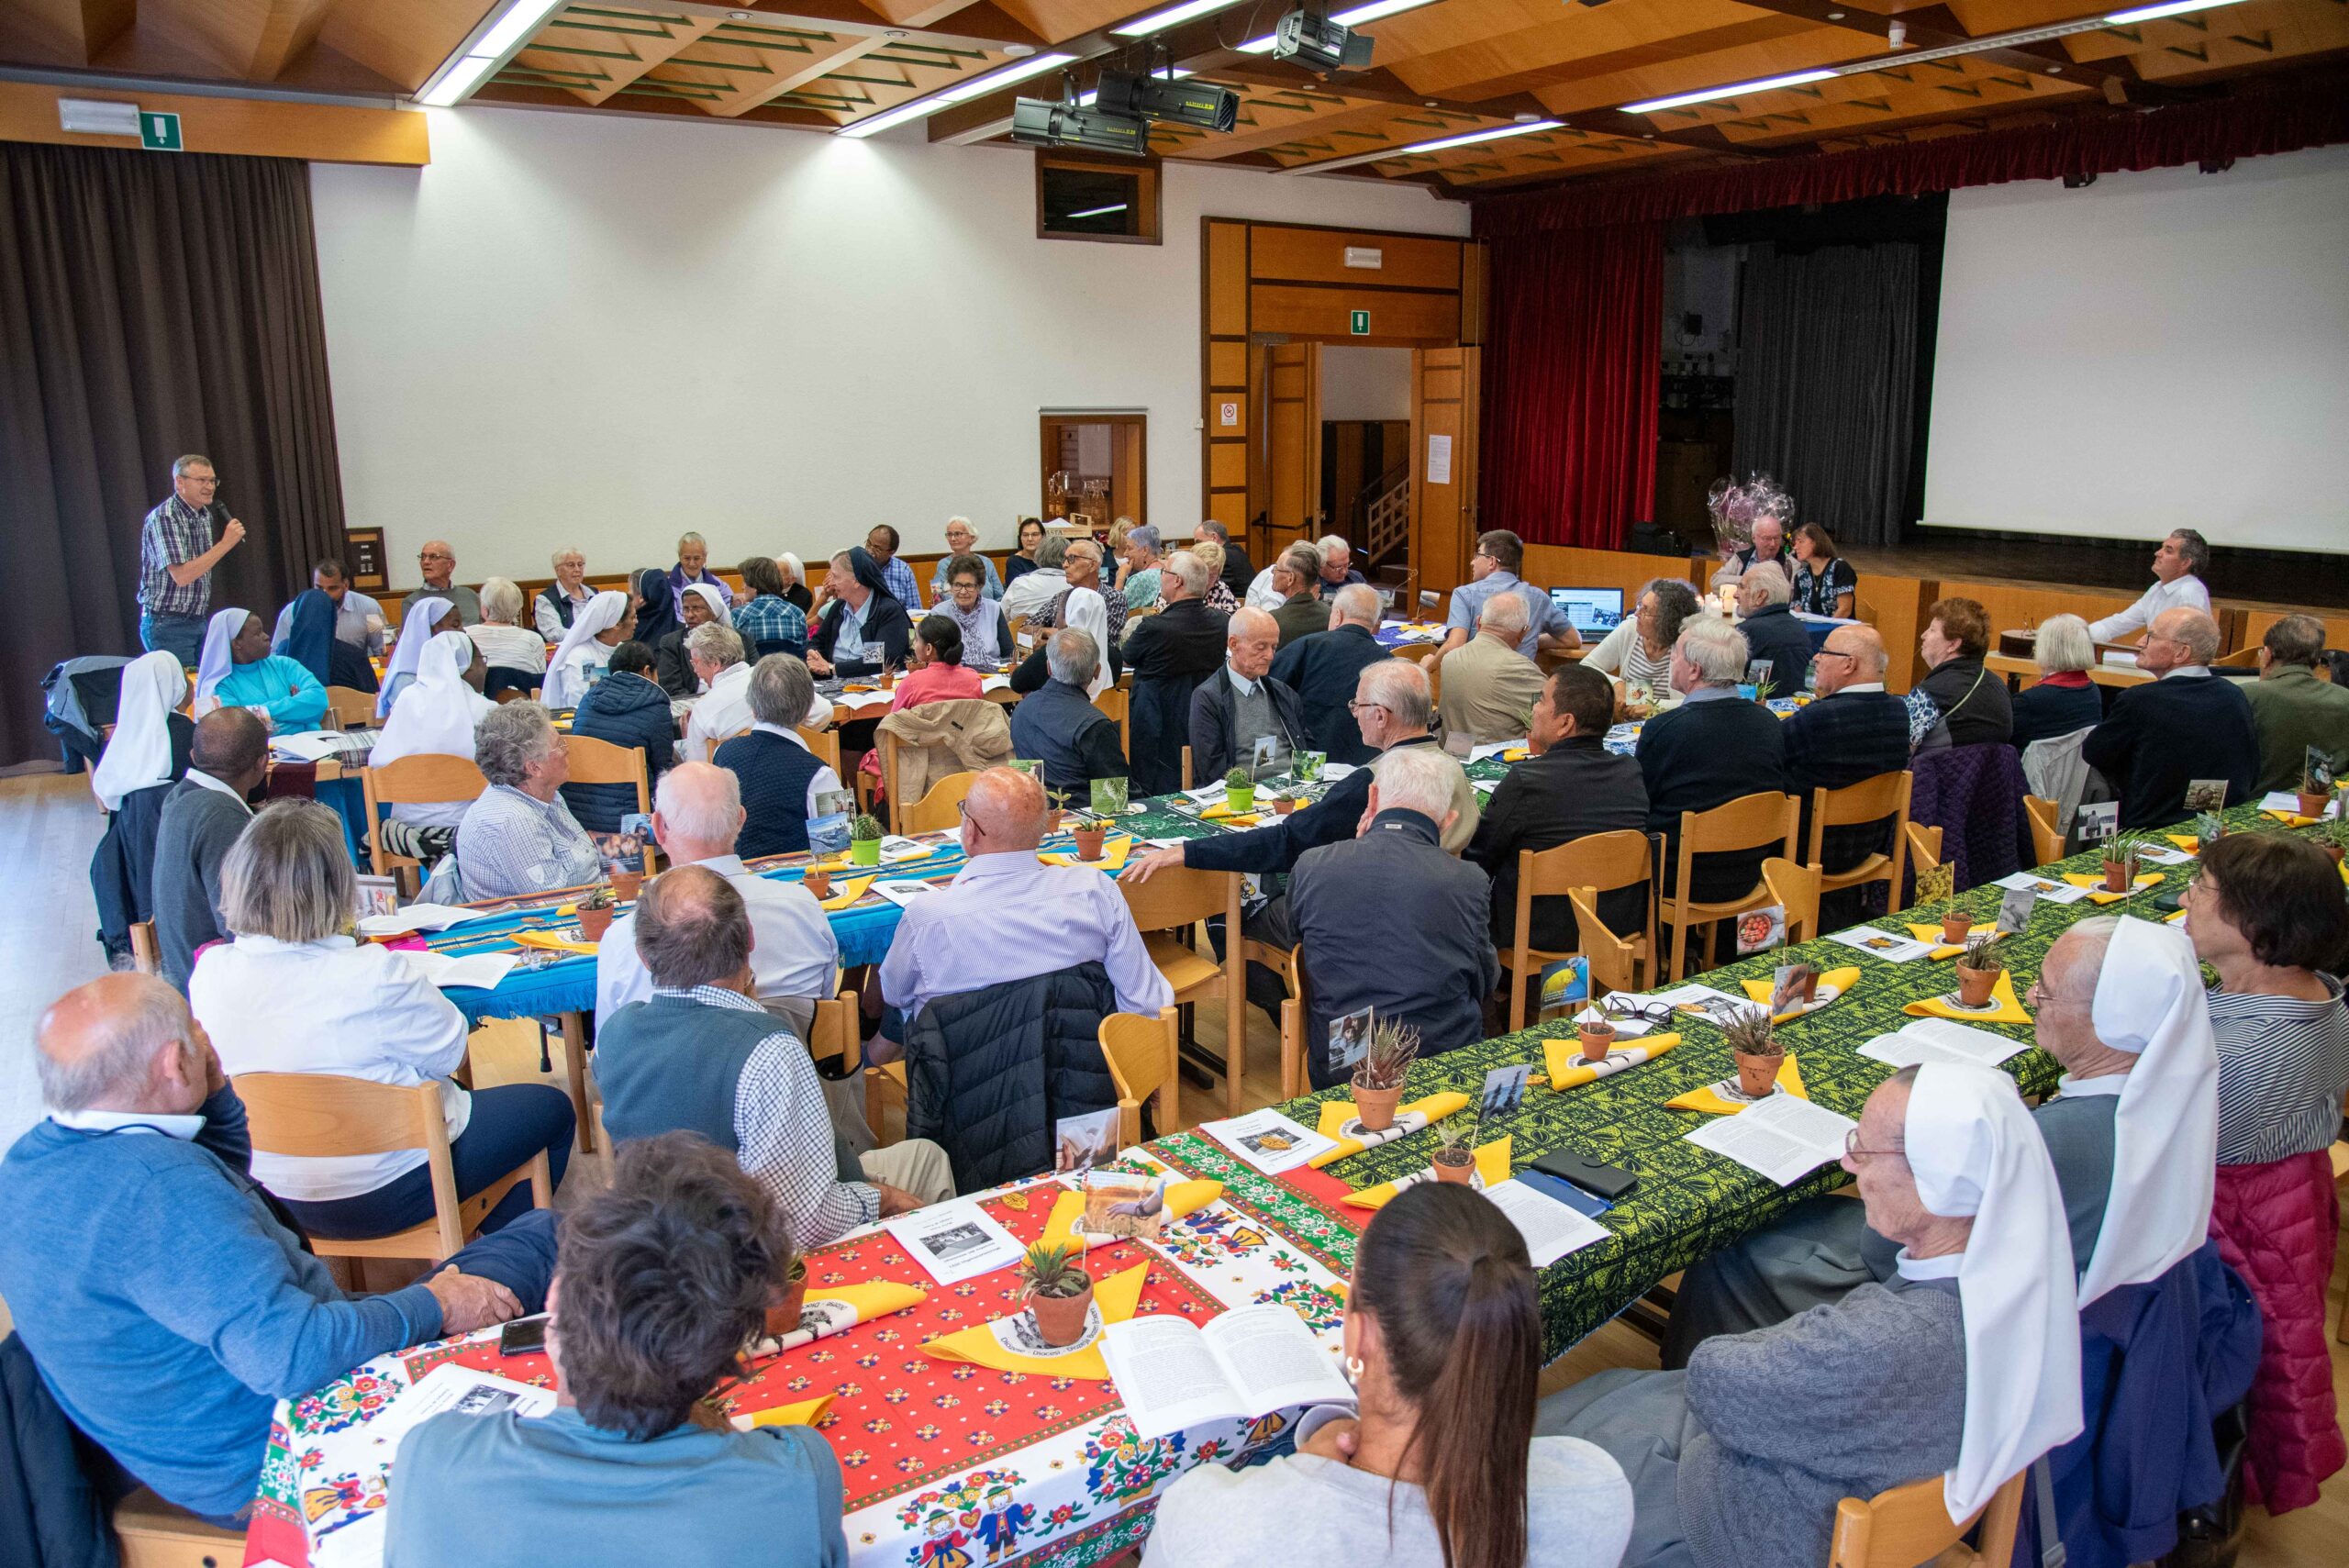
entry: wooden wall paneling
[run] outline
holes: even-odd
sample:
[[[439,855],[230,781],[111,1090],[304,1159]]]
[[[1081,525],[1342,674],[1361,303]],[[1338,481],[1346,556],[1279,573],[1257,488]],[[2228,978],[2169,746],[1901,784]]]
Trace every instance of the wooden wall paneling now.
[[[1202,224],[1203,422],[1203,510],[1241,538],[1252,513],[1249,453],[1257,407],[1252,393],[1247,312],[1248,224],[1206,218]]]
[[[1923,628],[1922,614],[1927,606],[1943,595],[1945,585],[1932,580],[1867,573],[1860,577],[1855,606],[1860,618],[1874,626],[1885,642],[1888,657],[1886,684],[1888,692],[1906,693],[1923,673],[1916,645]],[[1699,564],[1709,572],[1709,558]]]
[[[1270,350],[1269,424],[1266,459],[1269,521],[1272,529],[1316,531],[1319,521],[1320,436],[1318,391],[1318,343],[1276,344]]]
[[[2223,618],[2231,609],[2241,618],[2234,648],[2258,647],[2269,628],[2287,616],[2294,614],[2311,614],[2323,621],[2327,629],[2326,644],[2329,649],[2349,651],[2349,614],[2316,607],[2300,608],[2270,605],[2243,604],[2232,606],[2220,600],[2212,606]]]
[[[138,150],[135,139],[64,132],[56,102],[61,97],[134,103],[143,111],[178,114],[184,147],[186,151],[300,159],[311,161],[417,167],[430,163],[427,114],[417,111],[139,91],[135,95],[100,88],[61,87],[0,81],[0,140]]]
[[[1411,561],[1419,571],[1421,590],[1448,591],[1464,579],[1476,525],[1475,514],[1479,349],[1456,347],[1421,350],[1413,356],[1413,506]],[[1433,483],[1428,469],[1431,440],[1440,438],[1450,440],[1449,472],[1445,483]]]
[[[1110,516],[1130,517],[1137,525],[1148,523],[1148,492],[1146,464],[1146,428],[1142,416],[1114,419],[1112,434],[1114,448]]]
[[[1251,237],[1249,277],[1255,282],[1279,281],[1342,285],[1377,285],[1454,291],[1459,285],[1463,242],[1459,239],[1255,224]],[[1343,253],[1349,249],[1378,250],[1382,263],[1376,268],[1347,267]]]
[[[1271,347],[1252,341],[1245,346],[1248,361],[1248,400],[1247,478],[1246,512],[1252,522],[1268,518],[1270,505],[1268,462],[1271,421],[1270,400]],[[1266,539],[1252,539],[1252,559],[1263,563],[1269,533]]]
[[[1525,580],[1543,587],[1618,587],[1623,590],[1627,613],[1635,605],[1638,593],[1649,581],[1661,577],[1687,581],[1688,562],[1686,558],[1644,554],[1620,550],[1540,545],[1526,546]]]
[[[1429,346],[1458,343],[1461,315],[1459,293],[1287,284],[1254,284],[1249,290],[1252,330],[1375,346]],[[1357,336],[1351,331],[1352,312],[1364,309],[1370,313],[1370,333]]]
[[[1487,251],[1483,242],[1472,241],[1462,246],[1460,339],[1464,345],[1482,346],[1485,339],[1487,298]]]

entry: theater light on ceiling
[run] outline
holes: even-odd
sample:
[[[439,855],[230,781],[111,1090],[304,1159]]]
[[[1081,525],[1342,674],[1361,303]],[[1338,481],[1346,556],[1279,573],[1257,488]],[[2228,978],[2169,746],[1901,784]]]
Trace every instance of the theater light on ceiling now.
[[[1329,18],[1330,22],[1351,28],[1432,4],[1436,0],[1372,0],[1372,3],[1331,14]],[[1276,39],[1275,32],[1268,32],[1263,36],[1236,46],[1241,53],[1265,54],[1273,51]]]
[[[925,117],[946,107],[1074,62],[1075,57],[1065,53],[1046,53],[1011,62],[941,91],[844,125],[833,134],[860,139]]]

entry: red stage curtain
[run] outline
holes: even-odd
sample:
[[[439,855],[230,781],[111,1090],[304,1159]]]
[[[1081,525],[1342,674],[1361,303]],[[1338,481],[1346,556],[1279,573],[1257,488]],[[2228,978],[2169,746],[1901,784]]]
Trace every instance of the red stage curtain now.
[[[1481,527],[1513,529],[1528,543],[1619,548],[1631,523],[1652,516],[1660,401],[1663,226],[1650,223],[1501,239],[1490,246],[1487,346],[1484,356]]]
[[[1780,158],[1748,164],[1569,185],[1475,202],[1475,231],[1481,238],[1554,232],[1895,195],[1912,195],[1999,183],[2164,167],[2262,155],[2349,140],[2349,93],[2336,78],[2314,85],[2150,111],[2071,117],[2060,122],[1832,153]]]

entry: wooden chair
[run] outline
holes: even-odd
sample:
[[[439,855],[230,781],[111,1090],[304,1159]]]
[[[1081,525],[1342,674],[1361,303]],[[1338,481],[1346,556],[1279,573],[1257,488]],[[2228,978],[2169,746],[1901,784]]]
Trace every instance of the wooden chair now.
[[[374,710],[378,695],[343,686],[328,685],[327,689],[329,717],[336,728],[372,728],[375,724]]]
[[[1941,827],[1920,824],[1912,820],[1906,828],[1911,869],[1914,874],[1920,877],[1938,868],[1941,862],[1943,830]]]
[[[2211,662],[2213,668],[2257,669],[2260,646],[2255,644],[2250,647],[2235,651],[2213,659]]]
[[[2026,795],[2024,799],[2038,865],[2047,865],[2066,857],[2066,834],[2058,820],[2058,802],[2043,797]]]
[[[232,1568],[245,1560],[245,1532],[213,1525],[171,1503],[141,1485],[128,1494],[114,1507],[111,1522],[119,1545],[121,1568]]]
[[[1179,1128],[1178,1010],[1166,1006],[1155,1017],[1119,1012],[1102,1019],[1097,1033],[1103,1054],[1119,1095],[1121,1149],[1135,1149],[1143,1142],[1141,1102],[1155,1097],[1153,1118],[1155,1131],[1162,1137]]]
[[[474,801],[490,785],[473,760],[447,755],[417,753],[380,766],[361,769],[368,845],[373,874],[390,875],[395,867],[418,868],[421,863],[410,857],[390,853],[384,846],[380,828],[383,807],[398,804],[440,804]]]
[[[1182,749],[1180,762],[1180,773],[1181,788],[1186,791],[1195,787],[1193,750],[1186,743]]]
[[[1578,942],[1589,963],[1590,995],[1594,1000],[1605,991],[1636,991],[1640,988],[1639,974],[1647,954],[1653,952],[1653,906],[1643,953],[1638,939],[1627,940],[1617,935],[1601,917],[1597,907],[1598,889],[1584,887],[1570,890],[1567,896],[1576,917]]]
[[[1820,897],[1827,878],[1816,865],[1803,865],[1773,856],[1763,862],[1763,878],[1773,900],[1785,910],[1787,945],[1809,940],[1818,935]]]
[[[131,956],[137,972],[145,974],[160,974],[160,953],[154,921],[133,921],[128,929]]]
[[[1579,888],[1596,894],[1651,883],[1653,875],[1654,843],[1647,834],[1627,829],[1590,835],[1545,851],[1521,850],[1519,855],[1513,946],[1501,959],[1510,987],[1509,1031],[1525,1028],[1525,983],[1541,966],[1573,955],[1533,948],[1529,940],[1533,899],[1566,895]],[[1635,962],[1652,962],[1656,950],[1656,899],[1651,887],[1643,929],[1631,939]],[[1619,988],[1639,989],[1635,983]]]
[[[1141,883],[1120,880],[1117,882],[1152,959],[1174,991],[1177,1006],[1212,999],[1219,989],[1224,999],[1226,1025],[1226,1097],[1229,1115],[1240,1114],[1246,1037],[1243,943],[1231,939],[1241,929],[1241,874],[1169,866]],[[1219,915],[1226,918],[1227,956],[1223,964],[1177,940],[1198,922]]]
[[[812,753],[831,767],[836,776],[844,776],[839,726],[842,721],[841,709],[836,706],[824,727],[796,726],[796,732],[807,746]]]
[[[571,783],[634,784],[637,794],[637,812],[648,813],[651,810],[648,763],[643,747],[623,748],[614,743],[567,733],[562,737],[567,753]]]
[[[328,1157],[390,1153],[421,1148],[426,1151],[436,1218],[387,1236],[350,1240],[311,1238],[312,1250],[320,1256],[421,1258],[437,1264],[460,1250],[488,1212],[520,1181],[530,1182],[535,1207],[551,1207],[553,1187],[544,1150],[468,1199],[458,1195],[439,1082],[403,1087],[329,1074],[255,1073],[238,1075],[233,1081],[247,1112],[254,1151],[292,1157]]]
[[[1810,829],[1806,863],[1821,871],[1820,893],[1828,893],[1880,881],[1888,883],[1887,904],[1897,896],[1904,877],[1913,775],[1907,770],[1881,774],[1839,789],[1818,789],[1813,795]],[[1825,873],[1822,844],[1828,828],[1877,823],[1888,817],[1894,822],[1889,852],[1878,851],[1845,872]]]
[[[1766,887],[1758,879],[1752,888],[1734,898],[1710,902],[1695,900],[1690,892],[1693,863],[1696,855],[1753,850],[1776,841],[1787,860],[1797,859],[1799,827],[1799,802],[1796,796],[1779,792],[1756,792],[1707,811],[1683,811],[1673,893],[1664,917],[1674,927],[1670,978],[1675,984],[1685,977],[1689,931],[1693,925],[1708,926],[1771,903]]]
[[[947,775],[933,785],[919,801],[900,806],[892,788],[891,806],[895,831],[903,834],[915,834],[959,828],[960,807],[981,774],[976,771],[964,771]],[[894,757],[894,737],[885,737],[885,757]]]
[[[1119,727],[1121,751],[1130,756],[1130,693],[1124,686],[1113,684],[1106,687],[1094,700],[1094,706],[1106,715],[1115,720]]]
[[[1984,1508],[1955,1524],[1948,1517],[1943,1477],[1937,1475],[1890,1488],[1865,1500],[1847,1496],[1838,1504],[1828,1568],[2009,1568],[2028,1473],[2027,1468],[1998,1487]],[[1967,1547],[1963,1539],[1977,1519],[1981,1522],[1977,1546]]]
[[[1305,1035],[1308,1008],[1300,946],[1280,951],[1257,941],[1242,940],[1242,962],[1263,963],[1280,977],[1288,994],[1281,1006],[1279,1026],[1281,1095],[1283,1100],[1296,1098],[1308,1091]]]

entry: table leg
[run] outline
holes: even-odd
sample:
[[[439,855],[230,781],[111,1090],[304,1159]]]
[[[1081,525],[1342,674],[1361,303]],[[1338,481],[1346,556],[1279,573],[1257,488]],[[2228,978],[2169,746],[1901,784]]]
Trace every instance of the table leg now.
[[[1226,1029],[1225,1072],[1227,1115],[1236,1117],[1241,1114],[1242,1084],[1245,1071],[1247,1020],[1246,984],[1247,958],[1241,933],[1241,875],[1230,872],[1226,915],[1225,947],[1225,1003]]]
[[[568,1090],[576,1118],[579,1147],[582,1152],[591,1152],[596,1149],[595,1123],[588,1099],[585,1065],[586,1040],[584,1020],[578,1010],[561,1013]]]

